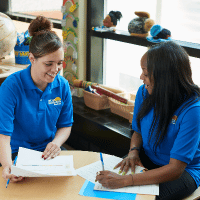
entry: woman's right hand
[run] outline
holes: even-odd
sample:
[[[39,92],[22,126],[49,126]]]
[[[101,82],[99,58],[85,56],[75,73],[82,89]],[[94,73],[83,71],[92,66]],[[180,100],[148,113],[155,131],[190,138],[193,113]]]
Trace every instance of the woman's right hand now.
[[[7,181],[9,178],[10,180],[10,182],[17,182],[22,180],[24,178],[20,176],[21,177],[18,177],[12,174],[10,174],[11,172],[11,166],[7,166],[3,168],[2,177]]]
[[[135,173],[135,165],[140,165],[138,166],[144,167],[140,159],[138,150],[132,150],[134,151],[130,151],[127,157],[123,159],[120,163],[119,163],[113,168],[115,169],[119,167],[120,167],[120,169],[119,173],[123,173],[121,174],[124,175],[128,172],[129,168],[131,168],[132,173]]]

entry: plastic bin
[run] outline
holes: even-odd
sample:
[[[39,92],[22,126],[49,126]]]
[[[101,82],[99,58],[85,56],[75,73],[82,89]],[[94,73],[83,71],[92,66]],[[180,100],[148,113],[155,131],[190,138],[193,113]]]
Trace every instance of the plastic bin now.
[[[15,52],[15,63],[24,65],[31,64],[31,63],[28,56],[29,56],[29,45],[24,45],[20,46],[16,45],[14,48]]]

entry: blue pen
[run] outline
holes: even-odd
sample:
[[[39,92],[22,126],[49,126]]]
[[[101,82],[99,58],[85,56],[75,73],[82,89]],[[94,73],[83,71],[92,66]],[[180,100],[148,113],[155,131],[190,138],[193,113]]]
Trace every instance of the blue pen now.
[[[100,157],[102,165],[102,169],[104,172],[104,165],[102,153],[100,151]]]
[[[17,160],[17,156],[16,155],[13,165],[15,165]],[[9,178],[6,185],[6,189],[7,188],[10,181],[10,180]]]

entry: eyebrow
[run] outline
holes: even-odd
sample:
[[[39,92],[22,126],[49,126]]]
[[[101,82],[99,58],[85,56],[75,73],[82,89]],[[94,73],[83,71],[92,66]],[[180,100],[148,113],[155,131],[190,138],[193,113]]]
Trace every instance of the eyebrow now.
[[[43,61],[46,62],[51,62],[52,63],[56,61]],[[58,62],[63,61],[65,60],[61,60]]]

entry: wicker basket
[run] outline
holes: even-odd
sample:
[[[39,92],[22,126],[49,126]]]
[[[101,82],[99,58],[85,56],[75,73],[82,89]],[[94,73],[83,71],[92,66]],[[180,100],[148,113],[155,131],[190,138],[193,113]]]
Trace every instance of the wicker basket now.
[[[85,105],[95,110],[101,110],[110,108],[108,97],[104,95],[100,95],[94,94],[90,92],[88,92],[84,90],[83,89],[83,93]],[[114,89],[103,86],[100,86],[111,91],[117,94],[122,92],[122,90]]]
[[[110,107],[109,104],[109,102],[107,96],[103,95],[97,95],[90,92],[88,92],[84,90],[83,89],[84,99],[85,105],[95,110],[99,110],[106,109]]]
[[[131,93],[124,93],[120,94],[117,95],[119,95],[126,98],[132,102],[133,103],[128,104],[124,104],[110,97],[108,98],[109,100],[110,108],[112,113],[116,114],[124,118],[129,120],[130,123],[132,123],[133,114],[134,106],[135,94]]]

